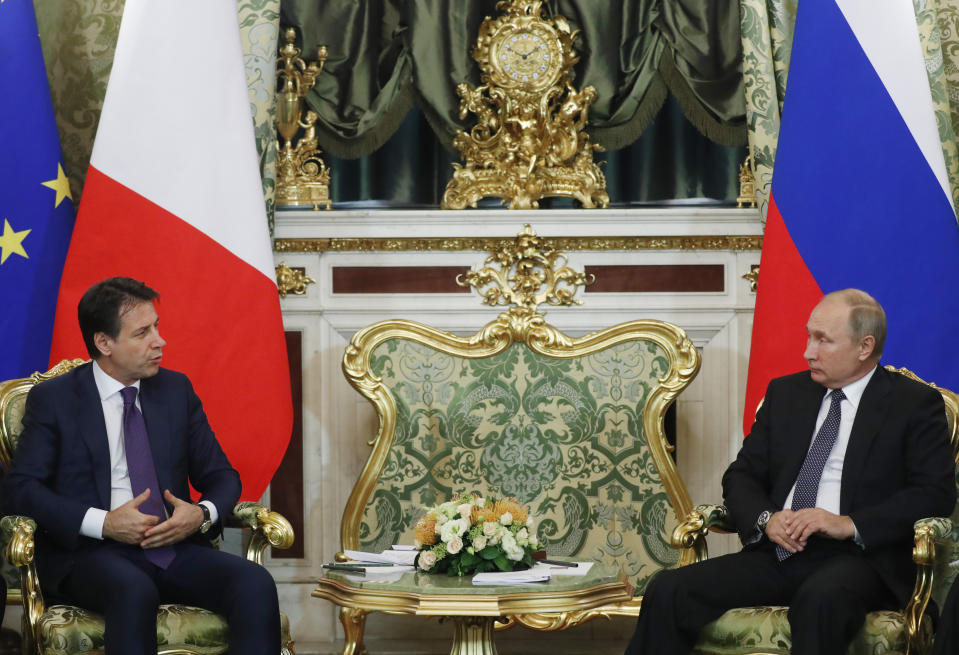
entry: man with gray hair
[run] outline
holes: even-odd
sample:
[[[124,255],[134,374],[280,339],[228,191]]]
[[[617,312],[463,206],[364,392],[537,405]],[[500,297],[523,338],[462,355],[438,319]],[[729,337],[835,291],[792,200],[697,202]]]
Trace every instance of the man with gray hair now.
[[[920,518],[950,514],[957,498],[942,395],[930,387],[878,366],[886,334],[885,314],[878,302],[862,290],[846,289],[826,295],[813,310],[807,323],[806,371],[772,380],[748,438],[723,477],[724,502],[744,546],[743,551],[657,574],[647,588],[628,655],[680,655],[691,651],[702,628],[731,608],[764,605],[788,605],[793,655],[843,655],[870,611],[905,607],[916,573],[911,557],[913,523]]]

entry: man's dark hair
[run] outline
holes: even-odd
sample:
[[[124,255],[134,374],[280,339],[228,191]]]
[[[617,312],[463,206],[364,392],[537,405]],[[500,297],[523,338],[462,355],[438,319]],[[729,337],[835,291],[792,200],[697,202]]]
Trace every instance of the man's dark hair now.
[[[122,314],[140,303],[159,299],[159,294],[142,282],[124,277],[114,277],[102,281],[89,288],[84,294],[78,304],[78,321],[86,349],[93,359],[97,359],[101,356],[94,341],[95,333],[102,332],[113,340],[119,336]]]

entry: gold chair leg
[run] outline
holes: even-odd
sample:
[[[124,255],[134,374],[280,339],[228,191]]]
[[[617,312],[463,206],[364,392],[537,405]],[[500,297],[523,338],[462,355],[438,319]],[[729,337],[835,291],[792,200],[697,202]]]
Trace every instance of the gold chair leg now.
[[[342,607],[340,610],[340,620],[345,632],[345,642],[343,655],[369,655],[363,643],[363,639],[366,617],[369,613],[368,611],[351,608]]]

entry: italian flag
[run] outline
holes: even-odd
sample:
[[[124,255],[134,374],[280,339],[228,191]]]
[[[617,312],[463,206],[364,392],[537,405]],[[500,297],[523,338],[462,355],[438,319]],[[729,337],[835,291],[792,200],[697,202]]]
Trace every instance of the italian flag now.
[[[115,57],[82,198],[60,286],[50,361],[86,356],[75,313],[79,298],[90,285],[114,275],[140,279],[161,294],[158,310],[165,340],[164,366],[189,375],[219,441],[243,480],[243,500],[260,499],[288,446],[292,423],[292,406],[287,356],[254,136],[235,0],[126,0]]]

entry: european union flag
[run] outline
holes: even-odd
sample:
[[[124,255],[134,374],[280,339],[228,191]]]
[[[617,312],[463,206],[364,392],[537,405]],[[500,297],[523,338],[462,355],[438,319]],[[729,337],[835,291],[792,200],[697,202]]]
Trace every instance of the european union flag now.
[[[32,0],[1,0],[0,5],[0,380],[22,377],[47,368],[59,284],[74,222],[74,213],[68,181],[62,166],[62,156]]]

